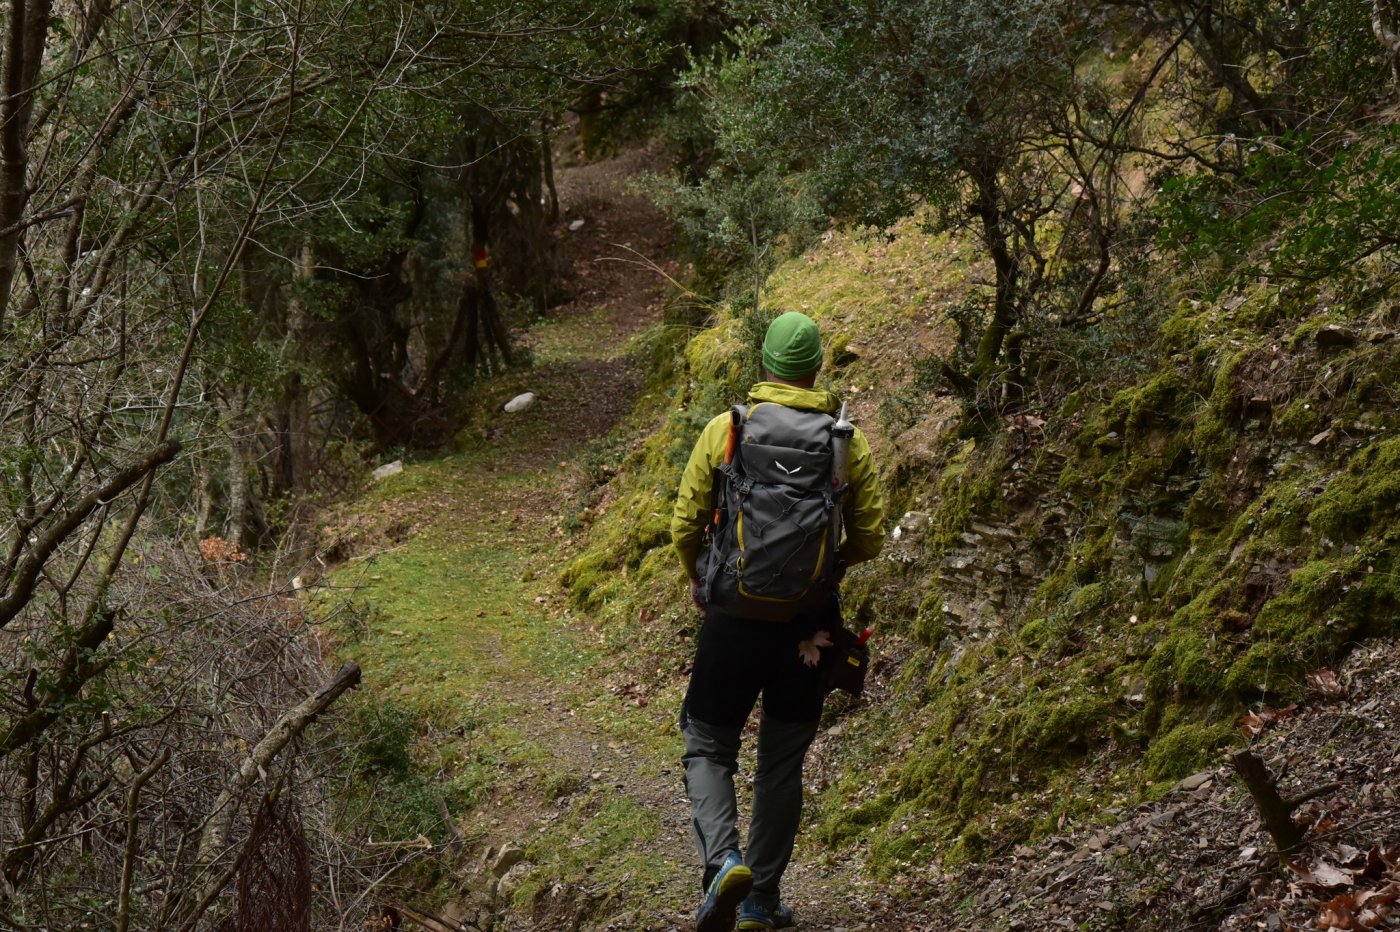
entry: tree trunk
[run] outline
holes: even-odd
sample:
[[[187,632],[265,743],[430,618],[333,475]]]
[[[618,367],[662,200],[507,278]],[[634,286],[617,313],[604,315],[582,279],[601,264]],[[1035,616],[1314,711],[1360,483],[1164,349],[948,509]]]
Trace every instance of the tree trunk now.
[[[552,146],[552,137],[548,119],[542,121],[540,143],[542,158],[542,168],[544,181],[549,195],[549,208],[546,221],[552,226],[560,220],[560,200],[555,179]]]
[[[480,161],[476,157],[476,142],[472,139],[467,146],[471,157],[465,173],[468,205],[469,235],[474,266],[474,284],[472,296],[476,303],[476,315],[484,337],[482,359],[489,372],[493,354],[498,353],[504,367],[512,364],[512,351],[493,295],[490,247],[491,243],[491,209],[487,193],[482,182]]]
[[[212,465],[202,459],[197,460],[194,467],[196,474],[196,500],[194,534],[196,541],[205,539],[213,516],[215,506],[214,487],[214,470]]]
[[[226,413],[223,440],[225,456],[226,480],[228,489],[226,523],[224,538],[241,551],[256,550],[268,529],[261,504],[250,477],[251,459],[247,451],[247,442],[239,436],[247,431],[242,427],[246,422],[245,403],[240,403],[235,411],[232,405]]]
[[[1396,7],[1395,0],[1372,0],[1372,25],[1374,34],[1385,50],[1391,67],[1393,81],[1400,87],[1400,12]]]
[[[250,529],[251,522],[250,518],[252,490],[248,477],[246,465],[237,441],[232,436],[226,436],[224,445],[226,457],[226,480],[228,488],[227,511],[224,538],[241,551],[249,549],[252,536]]]
[[[482,349],[480,337],[480,326],[479,303],[477,299],[475,275],[470,273],[463,279],[461,296],[459,306],[459,316],[463,319],[465,336],[464,359],[469,369],[475,371],[481,364]]]
[[[993,158],[981,158],[973,174],[978,193],[971,209],[981,222],[983,240],[993,261],[995,276],[995,293],[992,313],[980,339],[971,374],[976,379],[986,378],[995,371],[1007,336],[1018,320],[1019,279],[1017,261],[1010,248],[1008,233],[999,203],[997,177],[997,164]]]
[[[1303,834],[1292,818],[1293,804],[1281,797],[1276,790],[1274,778],[1261,758],[1249,751],[1244,750],[1233,753],[1232,763],[1252,796],[1260,813],[1263,824],[1273,839],[1277,853],[1283,856],[1301,844]]]
[[[289,464],[286,493],[306,487],[314,468],[314,457],[309,393],[304,376],[310,364],[310,327],[305,292],[314,279],[316,259],[313,242],[308,238],[301,245],[294,272],[294,286],[288,306],[287,334],[292,354],[292,365],[286,388],[285,399],[287,414],[286,454]]]
[[[33,111],[37,81],[47,41],[51,3],[46,0],[11,0],[7,4],[3,45],[3,61],[0,65],[0,332],[4,331],[6,314],[17,273],[28,194],[28,138],[30,117]]]

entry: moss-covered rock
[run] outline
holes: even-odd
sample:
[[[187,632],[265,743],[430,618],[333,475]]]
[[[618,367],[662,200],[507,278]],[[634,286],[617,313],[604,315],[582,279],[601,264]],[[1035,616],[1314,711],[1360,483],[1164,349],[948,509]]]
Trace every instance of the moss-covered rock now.
[[[1183,721],[1152,743],[1144,756],[1144,768],[1148,777],[1155,780],[1176,780],[1214,764],[1219,752],[1234,740],[1234,734],[1229,725],[1219,723],[1209,724]]]
[[[1354,541],[1394,522],[1400,502],[1400,437],[1391,437],[1365,447],[1348,461],[1345,472],[1332,481],[1308,520],[1317,532],[1336,541]]]

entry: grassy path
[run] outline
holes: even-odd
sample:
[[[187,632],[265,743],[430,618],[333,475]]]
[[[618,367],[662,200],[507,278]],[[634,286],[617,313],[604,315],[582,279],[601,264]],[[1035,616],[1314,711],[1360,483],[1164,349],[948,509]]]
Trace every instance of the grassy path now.
[[[631,916],[652,929],[657,915],[671,911],[667,898],[634,887],[638,876],[667,879],[688,873],[677,859],[684,811],[674,767],[680,751],[664,710],[646,708],[608,692],[600,674],[608,659],[586,625],[562,613],[552,578],[559,541],[551,537],[541,545],[536,517],[559,502],[553,495],[558,466],[527,475],[492,472],[478,458],[464,455],[415,466],[374,492],[373,500],[390,508],[431,495],[434,507],[411,540],[339,574],[358,576],[359,595],[375,606],[373,621],[355,648],[366,673],[367,691],[424,715],[441,744],[431,750],[454,793],[461,830],[482,856],[486,848],[521,847],[528,862],[511,894],[516,907],[537,906],[558,920],[574,914]]]
[[[366,624],[343,649],[365,669],[363,700],[409,710],[429,737],[414,752],[422,767],[440,772],[439,782],[467,848],[460,882],[447,885],[448,904],[415,903],[473,928],[680,927],[692,896],[685,835],[686,809],[677,768],[680,748],[668,702],[650,706],[608,690],[605,648],[586,620],[569,616],[555,578],[569,543],[563,526],[571,514],[580,461],[629,411],[640,381],[625,353],[628,338],[660,319],[660,278],[629,261],[634,251],[662,261],[667,227],[647,203],[624,194],[621,185],[647,155],[635,153],[616,162],[585,166],[561,176],[561,193],[586,226],[563,243],[575,270],[575,300],[529,332],[534,367],[504,375],[487,387],[496,414],[462,445],[467,451],[407,465],[403,473],[376,484],[341,520],[341,532],[357,539],[356,555],[336,569],[330,580],[372,608]],[[522,849],[524,860],[492,897],[480,888],[495,879],[491,866],[505,848]],[[537,393],[538,403],[519,415],[502,414],[498,404],[525,389]]]

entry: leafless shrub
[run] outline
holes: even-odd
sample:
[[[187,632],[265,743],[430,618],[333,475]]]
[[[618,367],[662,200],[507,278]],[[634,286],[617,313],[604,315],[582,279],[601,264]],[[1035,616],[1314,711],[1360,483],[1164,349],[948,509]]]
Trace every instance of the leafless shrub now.
[[[310,928],[311,883],[309,849],[295,803],[267,797],[259,807],[247,844],[249,853],[238,873],[238,908],[234,928],[239,932],[307,932]]]
[[[280,0],[12,1],[0,21],[0,879],[0,919],[55,929],[114,922],[118,930],[214,928],[234,916],[230,887],[237,877],[243,911],[254,916],[263,895],[310,872],[335,883],[313,884],[306,921],[318,928],[350,923],[393,867],[422,856],[423,845],[369,849],[341,830],[327,779],[346,779],[345,749],[308,726],[358,679],[358,669],[325,670],[323,640],[287,583],[290,552],[277,553],[255,491],[264,460],[286,456],[310,470],[311,396],[304,383],[316,321],[301,291],[313,278],[315,224],[353,241],[365,232],[352,221],[368,173],[396,158],[416,173],[423,101],[450,85],[465,95],[473,69],[501,66],[534,32],[509,5],[435,20],[416,5]],[[291,853],[305,825],[304,858],[274,867],[266,852]],[[257,399],[286,400],[269,426]],[[538,31],[556,44],[571,25]]]

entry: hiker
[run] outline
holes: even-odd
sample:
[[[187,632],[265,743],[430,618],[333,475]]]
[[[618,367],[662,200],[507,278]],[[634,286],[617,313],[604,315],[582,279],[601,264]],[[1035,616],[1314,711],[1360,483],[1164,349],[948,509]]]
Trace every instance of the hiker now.
[[[803,759],[817,731],[825,694],[820,677],[819,650],[840,627],[838,584],[845,567],[877,556],[883,542],[884,507],[867,441],[858,431],[841,433],[849,438],[844,493],[832,483],[834,394],[813,388],[823,355],[817,324],[802,313],[787,312],[772,321],[762,347],[764,379],[750,389],[747,406],[715,417],[704,429],[684,470],[672,519],[672,540],[690,580],[692,600],[704,616],[680,723],[685,742],[685,786],[692,805],[692,832],[704,869],[696,932],[731,932],[736,922],[742,931],[792,927],[794,912],[780,901],[779,885],[792,853],[801,813]],[[741,852],[734,781],[742,731],[760,693],[763,697],[747,854]],[[750,520],[733,531],[733,513],[743,509]],[[802,564],[797,583],[780,576]],[[826,539],[845,530],[838,549]]]

